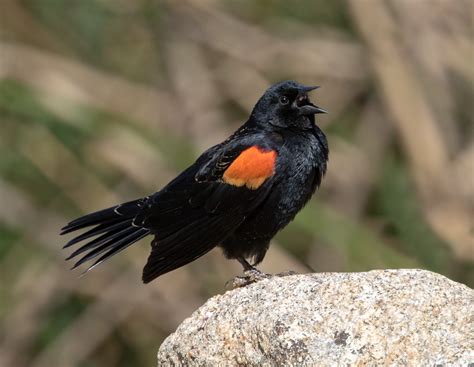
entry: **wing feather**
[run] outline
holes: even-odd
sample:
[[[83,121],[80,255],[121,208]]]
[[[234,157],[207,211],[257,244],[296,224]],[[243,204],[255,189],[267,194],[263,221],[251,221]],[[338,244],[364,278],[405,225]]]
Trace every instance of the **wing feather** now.
[[[152,243],[152,250],[143,272],[143,281],[147,283],[159,276],[184,265],[203,255],[219,244],[234,232],[247,216],[265,200],[272,187],[276,153],[269,150],[259,150],[248,144],[221,150],[212,150],[212,157],[199,158],[196,163],[163,189],[152,197],[142,210],[140,224],[151,229],[155,237]],[[235,185],[225,181],[224,175],[236,161],[238,166],[238,172],[245,177],[245,169],[249,170],[246,180],[262,179],[258,185]],[[252,154],[245,153],[250,148]]]

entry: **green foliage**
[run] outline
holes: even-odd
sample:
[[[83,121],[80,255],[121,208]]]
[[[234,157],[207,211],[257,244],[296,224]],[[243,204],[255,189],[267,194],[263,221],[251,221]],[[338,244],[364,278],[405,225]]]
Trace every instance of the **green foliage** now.
[[[70,324],[76,319],[87,306],[87,302],[74,295],[63,295],[53,300],[49,310],[50,314],[55,316],[42,320],[44,321],[40,327],[35,345],[33,347],[33,354],[37,353],[50,343],[56,339],[58,335],[65,331]]]
[[[388,156],[384,163],[380,183],[374,199],[376,205],[375,214],[383,218],[389,235],[396,240],[397,246],[403,252],[419,261],[425,267],[437,272],[444,272],[449,270],[449,263],[453,261],[452,257],[445,243],[436,236],[424,220],[416,195],[416,191],[408,175],[407,168],[400,160],[392,156]]]
[[[24,124],[28,127],[33,128],[38,125],[44,126],[57,136],[66,146],[73,151],[78,152],[85,142],[96,128],[93,124],[94,120],[87,116],[87,124],[72,124],[46,110],[38,100],[38,96],[29,88],[15,81],[9,80],[4,80],[0,82],[0,112],[4,118],[14,120],[16,124]],[[89,126],[88,131],[81,127]],[[10,130],[14,132],[14,128]]]
[[[24,3],[38,19],[54,32],[61,34],[62,42],[74,44],[73,49],[77,50],[78,56],[81,56],[99,65],[103,64],[102,60],[105,55],[105,51],[107,47],[106,31],[110,27],[113,20],[113,14],[102,2],[94,0],[68,1],[54,0],[44,0],[40,1],[28,0]]]
[[[333,26],[347,31],[351,31],[351,25],[347,11],[342,0],[328,1],[323,0],[303,1],[296,3],[283,0],[274,0],[254,1],[250,0],[238,1],[226,0],[225,6],[246,19],[253,22],[262,23],[270,22],[275,24],[279,22],[291,21],[308,25],[329,26]]]

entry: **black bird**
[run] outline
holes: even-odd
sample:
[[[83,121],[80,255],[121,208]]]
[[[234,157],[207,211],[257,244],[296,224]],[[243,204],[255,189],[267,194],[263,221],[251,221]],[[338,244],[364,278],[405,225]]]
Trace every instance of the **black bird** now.
[[[287,225],[307,202],[320,184],[327,167],[328,145],[324,134],[315,123],[315,114],[327,112],[310,102],[307,93],[319,87],[308,87],[293,81],[284,81],[271,86],[256,104],[247,122],[243,125],[225,141],[208,149],[189,167],[159,191],[147,197],[131,201],[86,215],[72,221],[63,228],[61,234],[67,233],[93,226],[93,228],[69,241],[64,247],[69,247],[85,240],[89,241],[74,251],[66,260],[82,255],[73,268],[93,259],[97,259],[86,271],[93,268],[144,237],[152,234],[151,252],[143,271],[142,282],[147,283],[202,256],[215,247],[220,246],[227,258],[236,259],[243,265],[245,271],[258,271],[255,266],[263,260],[271,240],[277,232]]]

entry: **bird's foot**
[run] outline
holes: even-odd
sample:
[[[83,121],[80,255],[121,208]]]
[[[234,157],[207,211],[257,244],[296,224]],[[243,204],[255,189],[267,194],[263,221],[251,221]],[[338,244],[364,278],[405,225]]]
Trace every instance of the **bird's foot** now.
[[[272,278],[273,275],[262,272],[256,268],[252,268],[244,271],[244,276],[238,276],[227,282],[225,286],[230,286],[233,288],[239,288],[247,286],[247,285],[255,283],[264,279]]]
[[[231,285],[232,288],[240,288],[257,282],[262,280],[271,278],[275,276],[280,277],[288,276],[298,274],[293,271],[287,271],[275,274],[268,274],[261,271],[254,267],[244,271],[244,276],[238,276],[233,279],[228,281],[225,286]]]

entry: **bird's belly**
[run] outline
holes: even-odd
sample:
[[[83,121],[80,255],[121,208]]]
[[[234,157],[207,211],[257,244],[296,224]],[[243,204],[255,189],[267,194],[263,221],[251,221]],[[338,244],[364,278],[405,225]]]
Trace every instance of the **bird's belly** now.
[[[253,257],[256,264],[262,260],[268,248],[271,239],[293,219],[311,197],[321,178],[324,168],[312,147],[317,145],[311,139],[307,145],[303,145],[300,140],[297,144],[289,144],[280,150],[279,159],[276,169],[277,175],[274,179],[274,183],[267,198],[247,216],[238,228],[220,244],[228,258],[233,258],[243,257],[248,258]]]
[[[272,191],[267,200],[262,203],[261,207],[248,217],[244,221],[235,232],[240,241],[248,242],[264,240],[270,240],[274,235],[291,221],[302,208],[312,195],[311,183],[308,178],[292,178],[285,181],[285,184],[281,184]]]
[[[243,257],[248,258],[253,257],[256,263],[260,262],[263,258],[268,248],[270,241],[276,233],[287,225],[310,198],[312,191],[309,187],[312,185],[303,182],[291,182],[294,180],[288,180],[284,186],[279,185],[252,215],[248,216],[240,226],[226,239],[220,244],[228,258],[234,258]]]

